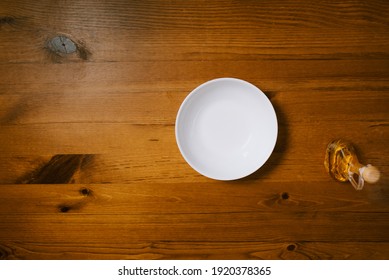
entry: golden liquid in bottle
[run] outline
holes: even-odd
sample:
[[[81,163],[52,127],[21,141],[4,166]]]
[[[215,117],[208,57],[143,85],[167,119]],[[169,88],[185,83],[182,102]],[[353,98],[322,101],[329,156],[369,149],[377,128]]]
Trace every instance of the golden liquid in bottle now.
[[[359,167],[358,159],[357,159],[355,151],[351,144],[343,140],[336,140],[328,144],[324,164],[327,171],[331,176],[337,180],[344,182],[349,180],[349,171],[353,171]]]
[[[356,190],[362,190],[364,186],[365,181],[372,184],[378,182],[380,177],[380,173],[378,169],[370,164],[366,165],[359,163],[354,147],[348,142],[340,139],[332,142],[328,144],[326,152],[324,164],[327,171],[333,178],[339,181],[344,182],[349,181]]]

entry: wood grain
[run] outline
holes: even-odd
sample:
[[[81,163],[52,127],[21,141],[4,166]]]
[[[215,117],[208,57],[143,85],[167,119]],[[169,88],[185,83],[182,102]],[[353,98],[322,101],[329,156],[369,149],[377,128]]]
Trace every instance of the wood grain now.
[[[363,1],[226,1],[172,1],[152,0],[140,1],[108,0],[41,1],[3,0],[0,7],[0,259],[389,259],[389,110],[389,3],[383,0]],[[277,144],[271,157],[261,169],[244,179],[231,182],[212,181],[193,171],[181,156],[175,142],[174,129],[176,115],[182,101],[191,90],[205,81],[220,77],[235,77],[247,80],[262,89],[275,106],[279,127]],[[350,184],[333,181],[324,170],[323,162],[326,144],[335,138],[345,138],[355,145],[361,162],[376,165],[382,172],[381,180],[357,193]],[[50,49],[49,41],[57,36],[65,36],[75,43],[77,52],[60,54]]]
[[[368,256],[373,259],[387,259],[388,249],[388,244],[375,242],[369,243],[358,243],[344,242],[340,243],[312,242],[286,243],[254,242],[214,242],[210,243],[196,242],[165,242],[150,243],[145,242],[114,244],[107,244],[101,243],[97,244],[67,243],[7,243],[0,245],[0,256],[7,259],[18,259],[22,258],[31,259],[41,259],[45,260],[50,259],[75,259],[120,260],[124,259],[129,260],[187,259],[198,260],[251,259],[262,259],[266,260],[270,259],[299,260],[342,259],[353,260],[364,259]]]

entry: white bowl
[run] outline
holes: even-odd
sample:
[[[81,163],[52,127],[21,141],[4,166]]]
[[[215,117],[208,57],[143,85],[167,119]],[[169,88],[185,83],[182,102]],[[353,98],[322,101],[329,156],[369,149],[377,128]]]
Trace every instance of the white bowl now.
[[[274,109],[270,101],[262,91],[253,85],[243,80],[232,78],[221,78],[209,81],[199,86],[190,93],[183,102],[177,114],[175,130],[177,144],[182,155],[186,161],[194,170],[207,177],[219,180],[235,180],[250,175],[261,167],[270,156],[276,143],[278,130],[277,119]]]

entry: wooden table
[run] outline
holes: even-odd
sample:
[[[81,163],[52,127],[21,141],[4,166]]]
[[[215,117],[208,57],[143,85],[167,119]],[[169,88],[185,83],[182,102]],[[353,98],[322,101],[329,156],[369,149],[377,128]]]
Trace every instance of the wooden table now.
[[[154,0],[138,1],[101,1],[95,0],[53,1],[1,0],[0,8],[0,258],[9,259],[389,259],[389,1],[249,1],[209,0],[171,1]],[[176,114],[181,103],[190,91],[205,81],[220,77],[235,77],[249,81],[263,90],[275,107],[279,125],[279,135],[274,152],[265,165],[252,175],[240,180],[226,182],[207,179],[190,168],[177,149],[174,131]],[[323,163],[326,145],[337,137],[353,142],[362,162],[376,165],[383,172],[380,182],[357,191],[348,183],[335,182],[326,172]]]

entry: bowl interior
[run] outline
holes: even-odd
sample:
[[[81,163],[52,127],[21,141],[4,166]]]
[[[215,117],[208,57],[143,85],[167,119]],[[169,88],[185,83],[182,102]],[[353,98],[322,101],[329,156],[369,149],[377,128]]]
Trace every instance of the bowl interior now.
[[[181,153],[190,166],[203,175],[213,179],[226,180],[232,180],[244,177],[254,172],[264,164],[271,154],[275,146],[277,135],[277,121],[274,108],[264,93],[251,84],[242,80],[229,78],[223,78],[210,81],[198,87],[189,94],[182,104],[178,113],[176,123],[176,139]]]

